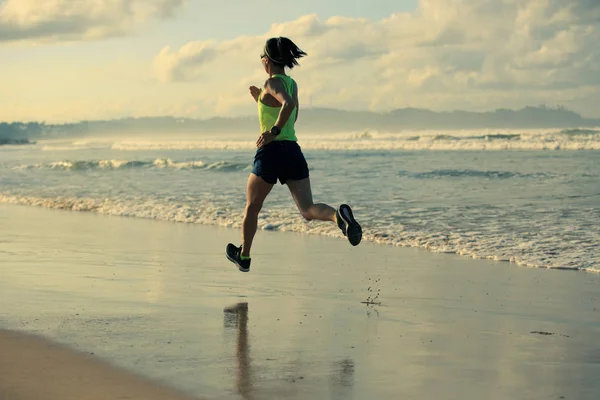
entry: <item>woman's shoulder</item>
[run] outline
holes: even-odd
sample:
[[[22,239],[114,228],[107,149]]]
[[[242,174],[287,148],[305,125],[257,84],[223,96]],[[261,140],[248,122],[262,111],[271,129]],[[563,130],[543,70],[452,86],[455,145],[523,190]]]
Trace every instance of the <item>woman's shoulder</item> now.
[[[267,78],[266,82],[278,80],[290,80],[295,82],[295,79],[289,75],[277,74]]]
[[[298,85],[297,81],[288,75],[275,75],[277,76],[269,77],[265,82],[265,87],[272,87],[273,84],[277,84],[281,83],[285,86],[291,82],[294,86],[298,87]]]

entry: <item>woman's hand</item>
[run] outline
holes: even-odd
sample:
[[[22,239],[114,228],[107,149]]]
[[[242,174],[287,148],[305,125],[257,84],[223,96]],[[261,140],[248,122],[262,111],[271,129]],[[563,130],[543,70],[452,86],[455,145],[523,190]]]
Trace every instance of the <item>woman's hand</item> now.
[[[249,89],[251,95],[254,99],[257,103],[258,102],[261,91],[262,90],[255,86],[250,86]]]
[[[267,131],[262,134],[259,137],[256,143],[257,148],[263,147],[264,146],[270,143],[275,139],[275,134],[274,136],[271,132]]]

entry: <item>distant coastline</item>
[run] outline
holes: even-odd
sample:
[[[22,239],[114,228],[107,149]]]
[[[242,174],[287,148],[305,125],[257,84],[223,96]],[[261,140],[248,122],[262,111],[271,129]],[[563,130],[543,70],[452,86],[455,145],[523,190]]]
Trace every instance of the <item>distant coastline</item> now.
[[[398,109],[388,112],[353,111],[325,108],[301,108],[301,116],[297,123],[298,130],[320,133],[371,131],[399,132],[405,130],[539,129],[580,129],[600,127],[600,119],[585,118],[575,112],[560,106],[555,108],[544,106],[526,107],[518,110],[500,109],[485,112],[453,111],[438,112],[425,109],[409,108]],[[86,136],[110,133],[162,133],[166,134],[179,133],[199,134],[206,133],[233,133],[253,131],[257,129],[257,116],[226,117],[214,117],[206,119],[185,118],[173,116],[126,118],[107,120],[81,121],[62,124],[46,124],[42,122],[0,122],[0,136],[1,140],[21,140],[23,145],[28,143],[25,138],[34,139]]]

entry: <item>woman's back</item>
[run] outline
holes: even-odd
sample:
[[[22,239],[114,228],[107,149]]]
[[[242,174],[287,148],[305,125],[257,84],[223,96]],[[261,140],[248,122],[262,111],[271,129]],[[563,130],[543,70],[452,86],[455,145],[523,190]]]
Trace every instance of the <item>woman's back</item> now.
[[[259,97],[258,105],[259,125],[261,133],[269,130],[274,125],[278,118],[281,107],[281,104],[271,95],[262,93]],[[297,113],[297,107],[295,107],[287,122],[281,130],[281,132],[274,140],[279,141],[284,140],[297,141],[295,130],[295,124]],[[287,75],[283,74],[276,74],[271,78],[280,79],[288,95],[294,99],[297,105],[298,87],[294,79]]]

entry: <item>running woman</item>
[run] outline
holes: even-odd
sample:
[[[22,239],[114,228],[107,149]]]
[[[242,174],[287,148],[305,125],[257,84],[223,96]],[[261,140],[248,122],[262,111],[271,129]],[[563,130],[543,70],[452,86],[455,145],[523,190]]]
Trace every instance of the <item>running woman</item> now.
[[[225,256],[243,272],[249,272],[251,262],[250,253],[252,242],[256,232],[258,216],[264,201],[277,181],[287,185],[301,215],[308,221],[312,220],[329,221],[335,222],[353,246],[359,245],[362,237],[362,228],[354,218],[351,208],[346,204],[342,204],[337,210],[326,204],[313,202],[308,166],[297,140],[294,126],[298,116],[298,87],[295,81],[285,73],[285,67],[291,69],[299,65],[297,60],[308,54],[300,50],[289,38],[280,37],[268,39],[260,58],[265,71],[269,76],[262,90],[252,85],[248,90],[258,105],[258,112],[261,134],[256,142],[257,150],[254,158],[253,169],[247,182],[246,194],[247,198],[242,228],[242,245],[238,247],[231,243],[227,245]]]

